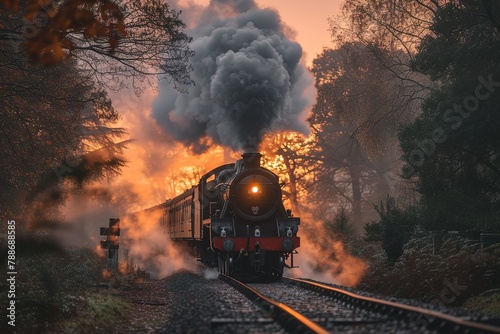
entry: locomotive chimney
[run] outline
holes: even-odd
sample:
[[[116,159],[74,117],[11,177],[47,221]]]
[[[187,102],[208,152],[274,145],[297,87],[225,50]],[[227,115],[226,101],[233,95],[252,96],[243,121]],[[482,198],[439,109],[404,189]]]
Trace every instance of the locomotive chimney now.
[[[257,152],[246,152],[242,154],[243,162],[243,169],[255,169],[260,167],[260,160],[262,156],[263,155]]]

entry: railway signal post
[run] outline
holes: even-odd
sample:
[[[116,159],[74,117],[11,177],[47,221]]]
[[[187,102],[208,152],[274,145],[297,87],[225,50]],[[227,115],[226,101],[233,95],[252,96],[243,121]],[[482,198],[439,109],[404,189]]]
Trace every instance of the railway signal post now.
[[[120,219],[114,218],[109,218],[109,227],[100,227],[100,235],[104,235],[107,236],[106,240],[100,242],[101,248],[108,250],[107,263],[107,269],[117,273],[118,269],[118,252],[119,246],[120,226],[119,228]]]

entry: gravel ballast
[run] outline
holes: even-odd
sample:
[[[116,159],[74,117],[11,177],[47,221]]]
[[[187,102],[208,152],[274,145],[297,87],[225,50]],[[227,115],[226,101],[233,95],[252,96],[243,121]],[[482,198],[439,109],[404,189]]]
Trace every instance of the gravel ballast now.
[[[244,296],[226,284],[216,279],[208,279],[199,274],[183,271],[161,280],[146,280],[142,282],[134,282],[131,286],[114,289],[113,294],[122,298],[130,304],[131,308],[123,318],[123,322],[117,326],[117,333],[285,333],[280,326]],[[217,276],[212,274],[204,276]]]

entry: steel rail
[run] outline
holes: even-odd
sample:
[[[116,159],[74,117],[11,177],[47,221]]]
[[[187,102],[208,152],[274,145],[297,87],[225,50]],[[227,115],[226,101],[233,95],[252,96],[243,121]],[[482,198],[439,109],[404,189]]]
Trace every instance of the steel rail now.
[[[241,282],[223,274],[219,274],[219,279],[230,285],[241,293],[266,312],[269,316],[290,333],[329,333],[329,331],[285,304],[278,302],[260,293],[251,287]]]
[[[348,291],[323,284],[302,279],[283,277],[282,282],[287,282],[322,293],[328,292],[338,298],[339,297],[346,301],[350,298],[352,303],[360,304],[367,306],[371,304],[376,305],[380,308],[384,308],[387,313],[391,313],[397,310],[400,315],[403,313],[414,313],[427,316],[444,322],[448,325],[463,327],[468,333],[472,332],[477,333],[500,333],[500,327],[487,324],[470,321],[459,317],[446,314],[436,311],[423,308],[376,298],[372,297],[364,296]],[[437,330],[447,330],[444,328],[437,328]],[[431,321],[427,323],[430,325]]]

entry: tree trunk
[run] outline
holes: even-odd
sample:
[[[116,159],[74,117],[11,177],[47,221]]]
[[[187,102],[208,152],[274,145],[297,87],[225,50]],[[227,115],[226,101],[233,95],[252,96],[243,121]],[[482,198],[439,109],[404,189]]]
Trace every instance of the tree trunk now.
[[[352,192],[352,211],[354,227],[355,226],[357,227],[362,225],[361,218],[362,218],[361,211],[361,198],[362,200],[361,191],[360,173],[357,166],[350,166],[349,170],[351,178]]]

